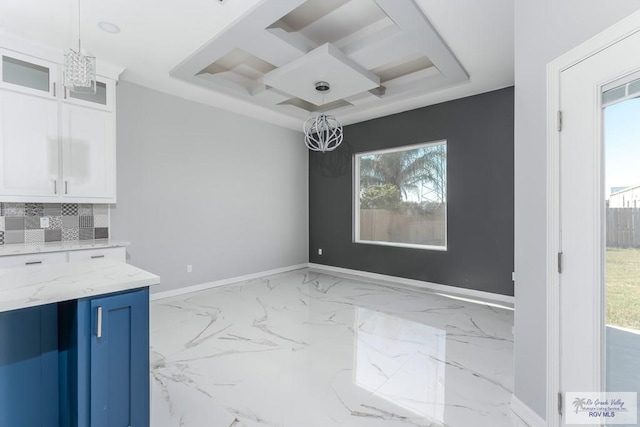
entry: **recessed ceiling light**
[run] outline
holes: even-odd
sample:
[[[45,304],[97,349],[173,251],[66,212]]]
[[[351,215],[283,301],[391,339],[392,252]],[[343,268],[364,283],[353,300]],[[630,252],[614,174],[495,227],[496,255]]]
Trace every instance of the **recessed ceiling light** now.
[[[119,26],[110,22],[105,21],[101,21],[96,25],[102,30],[109,33],[115,34],[120,33],[121,30]]]

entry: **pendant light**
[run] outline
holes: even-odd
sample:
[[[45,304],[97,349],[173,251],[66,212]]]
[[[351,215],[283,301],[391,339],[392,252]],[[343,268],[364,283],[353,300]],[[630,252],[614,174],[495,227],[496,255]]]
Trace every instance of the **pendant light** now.
[[[309,150],[323,152],[335,150],[342,142],[343,138],[343,130],[341,125],[335,117],[330,115],[321,114],[310,118],[304,123],[303,128],[305,136],[305,144]],[[330,86],[328,82],[323,81],[315,82],[315,90],[323,94],[322,102],[324,105],[324,94],[330,90]]]
[[[72,92],[94,94],[96,93],[96,58],[82,50],[80,26],[81,22],[80,5],[80,0],[78,0],[78,47],[77,51],[71,48],[65,53],[64,72],[64,86]]]

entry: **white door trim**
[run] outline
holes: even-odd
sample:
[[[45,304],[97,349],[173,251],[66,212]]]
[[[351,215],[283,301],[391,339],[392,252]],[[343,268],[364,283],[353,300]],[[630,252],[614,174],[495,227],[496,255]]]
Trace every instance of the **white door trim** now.
[[[640,30],[640,10],[547,64],[547,258],[547,406],[547,425],[554,427],[560,425],[561,418],[558,412],[558,396],[560,377],[560,349],[559,274],[557,268],[557,255],[560,250],[560,201],[559,197],[560,175],[560,153],[559,149],[560,135],[558,131],[558,112],[560,108],[560,76],[563,71],[603,50]]]

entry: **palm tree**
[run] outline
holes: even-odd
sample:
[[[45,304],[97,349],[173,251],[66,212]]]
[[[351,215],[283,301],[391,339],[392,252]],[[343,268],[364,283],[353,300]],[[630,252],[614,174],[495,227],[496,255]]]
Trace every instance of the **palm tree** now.
[[[410,192],[419,193],[422,187],[426,187],[430,199],[440,204],[446,202],[446,145],[436,145],[409,150],[364,156],[360,160],[360,178],[361,188],[377,185],[393,184],[399,188],[406,200]],[[424,191],[420,194],[425,195]]]
[[[586,402],[586,399],[582,398],[575,398],[572,404],[575,408],[575,413],[577,414],[580,409],[582,409]]]

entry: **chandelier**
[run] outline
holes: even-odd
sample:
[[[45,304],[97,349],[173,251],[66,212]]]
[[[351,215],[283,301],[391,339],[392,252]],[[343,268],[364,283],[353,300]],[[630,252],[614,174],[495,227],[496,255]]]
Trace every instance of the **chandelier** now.
[[[335,117],[330,115],[321,114],[317,116],[309,118],[303,125],[303,129],[305,136],[305,144],[309,150],[323,152],[332,151],[338,147],[343,141],[343,130],[341,125]],[[315,82],[315,89],[323,94],[323,105],[324,103],[324,93],[330,90],[330,84],[323,81]]]
[[[64,86],[73,92],[80,93],[87,93],[92,94],[96,93],[96,57],[88,55],[86,51],[83,53],[81,46],[80,25],[81,18],[80,11],[80,0],[78,0],[78,50],[70,49],[65,53],[64,72]]]

